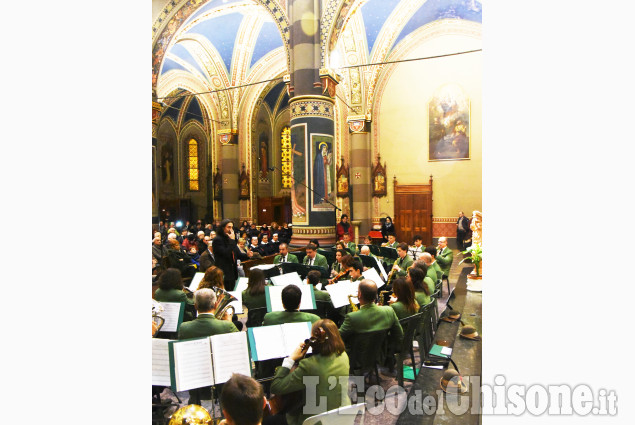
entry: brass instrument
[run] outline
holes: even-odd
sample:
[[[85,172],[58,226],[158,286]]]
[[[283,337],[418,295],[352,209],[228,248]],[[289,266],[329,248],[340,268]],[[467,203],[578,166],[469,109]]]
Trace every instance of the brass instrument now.
[[[390,272],[387,278],[386,284],[390,284],[392,278],[394,274],[397,269],[394,269],[394,266],[398,264],[396,263],[400,260],[398,259],[393,263],[393,267]]]
[[[163,310],[164,312],[164,307],[160,303],[153,299],[152,302],[153,303],[152,310],[152,337],[155,337],[158,332],[159,332],[165,321],[165,319],[159,315]]]
[[[228,310],[231,308],[231,315],[233,316],[235,313],[235,308],[229,304],[238,299],[225,290],[217,287],[213,287],[217,300],[217,304],[216,308],[215,317],[222,320]]]
[[[359,309],[356,304],[352,300],[352,298],[357,298],[357,296],[349,294],[348,297],[352,312],[358,311]]]

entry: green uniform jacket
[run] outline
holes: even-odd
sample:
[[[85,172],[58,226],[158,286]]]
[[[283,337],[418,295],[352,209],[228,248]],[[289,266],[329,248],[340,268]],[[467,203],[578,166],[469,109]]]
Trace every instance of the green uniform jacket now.
[[[429,277],[427,275],[424,279],[424,284],[428,284],[427,285],[432,295],[435,291],[436,287],[435,281],[434,281]]]
[[[302,413],[303,408],[287,413],[286,418],[289,425],[301,425],[308,417],[344,406],[351,405],[347,392],[349,369],[349,359],[345,351],[339,356],[335,353],[328,356],[317,354],[301,360],[297,368],[292,373],[287,367],[280,367],[276,373],[271,384],[271,392],[275,394],[286,394],[301,390],[305,391],[306,396],[305,385],[303,381],[304,376],[317,381],[317,388],[309,390],[309,394],[315,394],[316,399],[306,402],[307,408],[311,407],[320,406],[321,410],[306,414]],[[329,377],[335,377],[334,387],[329,384]],[[322,399],[326,399],[326,406],[324,406]]]
[[[287,323],[303,322],[310,321],[312,324],[321,318],[314,314],[306,312],[296,311],[291,312],[285,311],[276,311],[267,313],[264,317],[263,326],[276,325]]]
[[[290,254],[287,254],[287,262],[292,263],[300,263],[296,255],[288,253]],[[275,264],[279,264],[282,256],[279,254],[275,256],[274,259],[273,263]]]
[[[328,269],[328,262],[325,256],[322,255],[316,252],[316,256],[312,265],[316,266],[320,266],[324,267]],[[308,256],[304,256],[303,264],[308,264],[309,258]]]
[[[415,298],[417,302],[420,306],[424,306],[430,303],[431,301],[431,297],[425,294],[426,293],[422,291],[420,292],[415,292]]]
[[[399,320],[410,316],[417,313],[419,309],[419,308],[418,304],[416,311],[413,313],[407,310],[406,306],[400,301],[398,301],[391,304],[390,307],[392,307],[396,314]]]
[[[352,252],[353,256],[357,254],[357,245],[353,242],[349,242],[347,246],[350,250]]]
[[[452,250],[447,247],[437,254],[436,259],[439,265],[443,272],[443,276],[449,276],[450,270],[453,260],[453,255]]]
[[[247,289],[242,292],[242,301],[243,305],[247,307],[248,310],[252,310],[253,308],[266,307],[266,294],[264,293],[257,295],[253,295],[249,294],[249,290]]]
[[[332,303],[332,300],[330,294],[326,291],[324,291],[318,290],[314,288],[314,292],[315,300],[318,301],[328,302]]]
[[[390,343],[394,347],[399,347],[403,339],[403,331],[394,310],[388,306],[379,306],[374,303],[370,303],[362,306],[358,311],[348,313],[345,318],[343,323],[339,329],[342,338],[345,342],[355,333],[369,332],[387,329],[390,329],[389,336]]]
[[[230,321],[216,319],[212,313],[203,313],[198,315],[198,317],[192,321],[184,323],[180,326],[178,334],[178,339],[185,339],[210,336],[219,334],[223,334],[233,332],[238,332],[238,330],[232,322]]]
[[[413,259],[408,255],[407,255],[402,259],[400,258],[395,261],[395,264],[399,265],[400,269],[400,270],[396,272],[397,276],[401,277],[406,276],[407,272],[407,268],[413,264]]]
[[[439,277],[438,276],[437,271],[434,267],[433,265],[429,265],[426,273],[426,277],[431,279],[432,281],[436,283],[437,280],[441,278]],[[437,263],[432,263],[435,264]]]
[[[187,297],[186,293],[179,289],[162,290],[161,288],[156,290],[154,298],[156,301],[163,302],[185,302],[189,304],[193,304],[193,299]]]
[[[442,279],[443,273],[439,264],[436,260],[432,265],[432,267],[436,270],[437,274],[437,280],[440,279]]]
[[[399,243],[399,242],[396,241],[392,244],[386,243],[388,244],[382,246],[394,248],[396,249],[398,247]]]

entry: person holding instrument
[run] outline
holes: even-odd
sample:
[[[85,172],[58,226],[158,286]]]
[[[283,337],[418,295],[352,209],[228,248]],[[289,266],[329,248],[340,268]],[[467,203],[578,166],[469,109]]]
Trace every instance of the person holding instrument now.
[[[397,278],[393,284],[393,293],[394,297],[389,301],[389,305],[393,308],[399,320],[408,317],[417,313],[420,307],[415,298],[415,294],[413,286],[408,283],[405,278]]]
[[[335,324],[330,319],[321,319],[313,324],[311,331],[311,342],[299,344],[293,353],[283,361],[282,365],[275,374],[270,391],[278,396],[300,391],[304,394],[302,406],[294,406],[286,415],[286,422],[290,425],[301,425],[308,417],[351,404],[347,392],[349,369],[349,359],[346,353],[344,343]],[[311,382],[316,382],[316,388],[306,389],[303,377],[313,377]],[[304,359],[308,347],[312,348],[313,356]],[[263,424],[276,423],[285,423],[272,417],[272,421],[264,421]]]
[[[397,277],[404,277],[406,274],[408,268],[413,264],[413,260],[408,254],[408,247],[407,243],[403,242],[397,245],[397,251],[398,257],[395,261],[391,270],[387,283],[390,285],[392,280]]]
[[[331,278],[335,277],[343,271],[342,259],[347,253],[346,251],[342,249],[338,249],[336,252],[335,262],[333,264],[331,268]]]

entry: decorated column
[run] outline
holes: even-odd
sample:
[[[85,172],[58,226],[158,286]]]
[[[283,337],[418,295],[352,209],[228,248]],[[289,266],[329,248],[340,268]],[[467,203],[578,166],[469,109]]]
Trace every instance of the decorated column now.
[[[228,218],[233,220],[237,223],[239,219],[239,172],[237,136],[234,132],[227,130],[219,130],[219,140],[221,144],[221,159],[222,199],[223,210],[222,214],[223,218]]]
[[[153,92],[152,113],[152,223],[158,225],[159,221],[159,209],[158,190],[157,175],[158,171],[157,164],[157,138],[158,124],[162,109],[162,105],[156,101],[156,93]]]
[[[372,226],[372,179],[370,166],[371,162],[370,121],[366,120],[364,116],[354,116],[348,118],[349,133],[350,131],[351,161],[351,168],[350,173],[351,179],[352,201],[352,211],[353,219],[360,222],[359,234],[364,236],[368,234]]]
[[[336,161],[334,133],[334,99],[338,76],[325,69],[320,69],[321,56],[319,27],[320,9],[320,2],[312,0],[291,0],[289,3],[291,55],[291,68],[288,83],[288,89],[290,97],[290,124],[292,155],[292,214],[293,234],[292,245],[304,245],[311,239],[319,239],[321,246],[335,242],[336,209],[332,204],[336,203]]]

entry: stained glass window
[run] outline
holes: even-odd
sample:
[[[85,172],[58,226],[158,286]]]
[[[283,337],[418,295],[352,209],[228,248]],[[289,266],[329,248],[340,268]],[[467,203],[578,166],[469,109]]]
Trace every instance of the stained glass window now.
[[[198,145],[197,140],[191,139],[188,144],[188,169],[189,191],[195,191],[199,190],[199,175],[198,152]]]
[[[282,188],[292,188],[291,173],[291,147],[290,130],[288,126],[285,126],[281,132],[281,158],[282,180]]]

